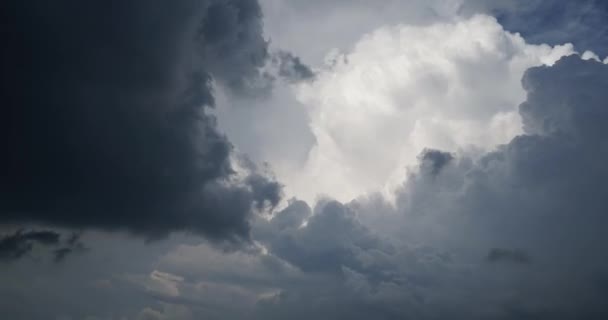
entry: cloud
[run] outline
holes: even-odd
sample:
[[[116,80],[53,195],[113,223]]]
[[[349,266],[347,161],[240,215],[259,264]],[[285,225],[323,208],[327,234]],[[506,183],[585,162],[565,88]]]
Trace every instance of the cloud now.
[[[286,193],[312,202],[318,194],[328,195],[347,202],[362,193],[384,188],[387,192],[404,177],[403,165],[413,165],[417,154],[424,148],[437,148],[451,151],[472,146],[486,151],[500,143],[504,143],[521,132],[516,106],[523,100],[525,94],[519,83],[525,69],[531,66],[550,62],[574,51],[573,47],[556,47],[551,57],[541,37],[518,45],[519,40],[502,40],[507,31],[522,31],[514,24],[503,31],[497,22],[473,26],[470,19],[478,13],[490,14],[499,10],[505,12],[498,21],[526,12],[534,19],[544,17],[542,8],[548,7],[539,3],[521,4],[510,1],[383,1],[379,2],[353,1],[312,1],[266,0],[261,2],[265,15],[265,31],[269,35],[271,47],[287,49],[314,67],[316,76],[308,97],[304,96],[294,83],[298,99],[293,98],[292,88],[282,85],[263,101],[221,99],[218,112],[221,127],[240,150],[244,150],[257,160],[270,163],[285,186]],[[399,112],[403,114],[403,128],[389,134],[391,127],[387,122],[398,122],[397,116],[386,122],[352,106],[345,110],[341,106],[355,104],[351,91],[370,97],[370,113],[379,112],[374,103],[387,101],[400,105]],[[419,115],[405,107],[415,104],[417,97],[443,96],[441,84],[463,97],[455,100],[448,95],[429,108],[428,119],[420,120],[415,129],[416,136],[407,139],[408,119],[416,119]],[[462,43],[462,47],[473,47],[474,40],[484,32],[493,45],[467,63],[457,57],[458,48],[445,49],[448,43]],[[353,116],[367,119],[366,127],[381,122],[380,128],[366,134],[363,126],[347,121]],[[353,142],[326,136],[327,126],[346,127],[332,129],[359,141]],[[446,25],[445,40],[440,34],[420,37],[417,31],[437,29],[439,25]],[[439,113],[439,119],[432,114],[442,110],[460,111],[462,106],[477,106],[457,116]],[[435,64],[445,58],[457,67],[453,78],[450,70]],[[551,44],[559,45],[576,40],[564,33],[562,38],[552,38]],[[266,112],[250,112],[238,105],[260,105]],[[375,141],[368,142],[357,135],[374,136],[376,132],[387,133]],[[373,74],[379,79],[356,79],[360,76],[352,71],[357,68],[366,75]],[[461,32],[447,26],[467,25],[476,32]],[[372,160],[372,155],[387,151],[390,142],[392,155]],[[419,143],[405,147],[397,137]],[[410,47],[434,54],[417,56]],[[479,119],[488,113],[495,113],[493,121]],[[413,66],[407,69],[398,61],[399,57]],[[373,38],[371,34],[385,34],[385,42],[380,36]],[[420,71],[413,68],[419,63],[424,64]],[[482,85],[460,86],[478,81]],[[358,125],[355,133],[346,132]],[[448,140],[457,145],[445,146]],[[474,90],[476,86],[485,88],[480,91]],[[318,122],[322,116],[327,124]],[[461,101],[472,96],[473,101]],[[392,49],[383,53],[383,47]],[[382,91],[384,85],[391,89]]]
[[[284,51],[280,51],[275,54],[274,59],[276,64],[278,64],[278,74],[282,77],[286,78],[290,81],[294,81],[309,80],[314,78],[315,74],[310,68],[310,67],[304,64],[299,57],[293,55],[292,53]]]
[[[162,236],[171,231],[188,230],[216,239],[248,239],[251,208],[277,204],[280,191],[278,185],[250,166],[241,175],[251,174],[250,178],[240,179],[234,166],[232,145],[217,129],[216,121],[209,111],[213,105],[212,80],[223,84],[235,94],[244,95],[263,89],[264,77],[259,71],[268,58],[266,42],[263,37],[260,6],[255,0],[205,1],[184,0],[168,3],[157,1],[128,1],[112,6],[100,0],[85,4],[74,1],[62,1],[52,6],[43,1],[28,2],[12,1],[2,4],[12,13],[7,22],[7,36],[3,55],[1,145],[7,156],[1,158],[0,207],[3,223],[39,223],[79,228],[123,229],[150,237]]]
[[[80,233],[72,233],[67,239],[62,247],[53,251],[54,257],[54,262],[61,262],[65,260],[68,255],[83,253],[89,250],[84,244],[80,241],[81,235]]]
[[[320,1],[262,0],[261,4],[265,13],[265,28],[273,46],[290,50],[312,65],[322,81],[338,73],[333,82],[341,84],[334,87],[325,86],[327,93],[311,90],[311,100],[301,98],[297,103],[281,97],[267,102],[268,116],[246,115],[246,119],[253,117],[262,124],[250,127],[227,117],[241,117],[233,113],[221,118],[221,123],[238,122],[225,131],[240,149],[253,149],[257,159],[270,162],[276,169],[277,175],[286,185],[286,193],[313,202],[318,193],[332,196],[346,202],[362,193],[387,187],[386,194],[390,194],[391,186],[401,181],[404,175],[402,166],[415,164],[415,156],[425,147],[454,151],[462,146],[451,147],[434,144],[439,140],[460,140],[470,147],[469,140],[486,151],[497,144],[506,142],[521,132],[516,106],[525,98],[519,82],[525,69],[539,63],[530,63],[520,68],[500,67],[508,62],[496,62],[490,59],[483,68],[480,56],[474,68],[481,79],[488,72],[488,78],[479,81],[486,87],[498,86],[487,96],[496,97],[495,101],[480,102],[479,109],[496,110],[484,106],[502,104],[511,106],[511,110],[496,117],[492,127],[476,130],[477,126],[463,123],[457,126],[433,119],[419,122],[420,139],[434,140],[421,142],[419,146],[404,148],[412,151],[395,152],[373,167],[371,159],[365,163],[349,164],[354,157],[361,162],[384,150],[371,150],[353,153],[372,145],[379,149],[388,140],[384,136],[370,143],[363,141],[346,143],[319,133],[317,117],[322,117],[333,126],[343,125],[349,129],[359,125],[346,123],[351,114],[358,114],[359,110],[337,111],[343,101],[336,102],[331,96],[339,96],[340,88],[353,87],[354,74],[348,84],[338,70],[324,71],[324,63],[332,65],[350,55],[351,63],[361,64],[361,59],[352,62],[353,55],[370,55],[369,60],[389,67],[398,64],[386,56],[379,56],[385,43],[362,40],[362,36],[379,29],[385,31],[392,26],[404,25],[423,29],[438,24],[454,25],[478,14],[493,15],[505,31],[521,35],[527,46],[547,44],[551,46],[574,43],[570,51],[591,49],[601,57],[605,57],[605,20],[607,9],[603,1],[585,0],[580,2],[535,0],[526,2],[516,1],[441,0],[409,1],[387,0],[379,2],[330,0]],[[420,47],[418,36],[412,36],[386,45],[394,50],[396,57],[400,51],[397,47]],[[410,104],[415,97],[397,97],[398,94],[379,92],[387,100],[396,100],[402,104]],[[371,80],[352,90],[371,97],[370,88],[381,81]],[[377,77],[387,79],[386,70],[374,70],[368,65],[359,67],[367,74],[377,73]],[[436,90],[426,91],[413,84],[412,91],[426,97],[437,95]],[[534,56],[538,53],[504,51],[505,59],[510,59],[512,54]],[[368,43],[370,53],[355,52],[363,41]],[[326,150],[320,151],[310,145],[311,136],[318,145],[329,145]],[[413,74],[417,83],[424,83],[418,71],[412,70],[403,74]],[[403,82],[404,76],[391,78],[391,87]],[[438,44],[428,45],[429,52],[449,41],[437,40]],[[343,134],[354,138],[363,128],[358,126],[357,132]],[[374,117],[361,114],[360,117],[372,122]],[[449,30],[451,39],[456,39],[456,30]],[[293,110],[293,115],[280,114],[286,109]],[[397,132],[390,137],[404,137],[404,132]],[[264,148],[251,148],[252,140]],[[389,125],[371,132],[388,131]],[[419,57],[407,56],[408,61],[418,61]],[[474,97],[482,97],[472,89],[469,94]],[[281,138],[286,130],[290,131],[289,138]],[[416,119],[418,114],[409,114],[407,119]],[[392,149],[403,147],[399,140]],[[494,78],[510,79],[507,84]],[[347,129],[337,128],[333,130],[346,133]],[[303,165],[311,168],[302,169],[302,162],[313,162]],[[478,132],[484,137],[470,137]],[[450,105],[453,101],[449,100],[442,105]],[[476,31],[488,29],[478,26]],[[396,159],[391,165],[384,163]],[[310,124],[310,130],[306,130],[306,124]],[[569,54],[564,49],[560,54]],[[348,92],[343,96],[354,96]],[[483,124],[489,127],[487,119]],[[374,48],[377,56],[372,56]],[[441,54],[439,48],[435,55]]]
[[[519,318],[523,314],[542,319],[569,319],[583,316],[591,318],[605,316],[608,312],[601,302],[606,296],[598,280],[604,277],[608,259],[602,248],[606,240],[603,228],[607,206],[601,194],[608,172],[604,164],[608,154],[603,146],[606,135],[605,85],[608,80],[608,69],[601,63],[572,56],[563,58],[554,65],[531,68],[526,72],[522,82],[527,92],[527,100],[519,106],[524,125],[524,133],[505,144],[475,160],[464,154],[457,155],[435,176],[424,174],[424,160],[418,170],[410,176],[397,196],[396,207],[385,206],[387,213],[377,219],[385,222],[364,219],[391,237],[407,243],[420,243],[440,251],[448,251],[453,258],[453,263],[469,265],[474,271],[477,279],[468,282],[457,273],[458,268],[451,267],[431,277],[441,279],[452,274],[451,285],[469,296],[469,301],[454,301],[464,306],[485,302],[496,314],[494,318]],[[378,206],[362,198],[357,205],[360,215],[374,215]],[[527,269],[514,270],[508,266],[515,264],[527,264]],[[479,261],[488,261],[498,268],[486,269]],[[436,287],[437,295],[448,294]],[[551,292],[537,297],[540,292]],[[576,289],[577,297],[570,295]],[[503,296],[506,291],[513,294]]]
[[[13,233],[3,236],[0,240],[0,261],[11,262],[18,260],[30,254],[36,245],[41,245],[52,253],[54,262],[61,262],[69,255],[76,253],[81,253],[87,250],[83,243],[80,240],[80,234],[73,233],[62,241],[62,234],[58,232],[49,230],[36,230],[24,231],[24,229],[19,229]]]
[[[439,150],[424,149],[418,158],[421,164],[422,170],[426,170],[433,175],[439,174],[439,171],[451,161],[454,159],[453,155],[447,152],[443,152]]]
[[[22,258],[1,266],[0,309],[12,318],[145,319],[513,319],[606,319],[608,257],[605,253],[606,202],[603,187],[608,177],[606,139],[608,69],[590,54],[567,56],[574,48],[531,45],[518,36],[504,31],[493,18],[481,16],[429,25],[385,27],[364,37],[355,48],[340,55],[308,81],[279,84],[280,101],[290,108],[273,105],[261,113],[253,108],[263,105],[269,79],[261,72],[265,44],[259,36],[259,11],[247,1],[209,1],[174,15],[175,4],[158,6],[159,15],[147,11],[92,8],[101,17],[140,17],[107,25],[127,35],[145,33],[142,42],[120,41],[124,46],[103,46],[105,38],[94,37],[95,60],[74,42],[49,36],[61,31],[99,37],[97,15],[85,15],[80,30],[59,26],[32,30],[12,39],[26,46],[56,47],[61,53],[47,56],[48,50],[26,52],[38,58],[20,74],[10,65],[16,80],[41,96],[10,93],[6,116],[26,126],[3,126],[20,140],[0,139],[12,149],[46,157],[20,157],[18,153],[0,161],[10,182],[0,182],[1,221],[33,221],[85,229],[86,233],[49,242],[43,231],[8,234],[0,243],[11,258],[47,242],[58,260],[78,249],[82,241],[94,254],[70,256],[66,263]],[[279,205],[281,185],[247,159],[242,160],[219,130],[211,109],[213,100],[251,107],[239,114],[249,127],[267,126],[281,149],[298,160],[304,130],[295,126],[311,119],[317,143],[320,174],[303,183],[305,190],[348,193],[358,197],[352,202],[323,198],[319,201],[289,200],[286,207],[269,215],[251,215]],[[187,229],[214,239],[252,239],[248,250],[221,252],[214,246],[182,233],[169,235],[166,241],[146,243],[142,239],[88,228],[130,231],[150,236]],[[402,170],[396,191],[361,194],[357,190],[380,190],[395,168]],[[35,23],[49,25],[49,16],[60,15],[63,5],[40,13]],[[307,107],[309,112],[273,124],[296,107]],[[165,51],[189,52],[192,37],[197,54],[170,58]],[[35,69],[53,82],[28,82]],[[42,32],[51,43],[30,42],[33,31]],[[59,70],[72,72],[74,79],[64,86]],[[19,102],[20,98],[55,108],[48,110]],[[78,67],[45,63],[61,61],[63,54]],[[299,104],[289,95],[291,86],[299,90]],[[251,136],[249,148],[267,150]],[[28,60],[9,50],[10,62]],[[150,95],[164,97],[145,104],[139,100]],[[26,4],[12,4],[26,18]],[[151,73],[140,74],[137,60]],[[173,30],[163,36],[149,30]],[[370,180],[358,177],[382,172]],[[292,3],[305,10],[309,3]],[[357,10],[370,5],[357,1]],[[10,159],[29,160],[15,165]],[[39,178],[46,184],[29,184]]]
[[[195,28],[197,38],[196,49],[200,50],[204,58],[203,66],[217,79],[238,93],[254,94],[265,85],[265,76],[259,70],[266,62],[268,58],[267,42],[263,37],[262,11],[257,0],[234,0],[222,1],[214,0],[212,1],[203,1],[201,5],[194,1],[190,2],[203,7],[203,15]]]
[[[61,235],[58,244],[48,247],[36,244],[30,254],[9,263],[0,263],[3,284],[0,288],[0,308],[6,315],[16,319],[63,318],[87,319],[87,317],[102,319],[122,317],[133,320],[139,311],[148,306],[157,308],[156,300],[145,292],[145,283],[136,284],[129,279],[141,275],[151,281],[150,276],[158,259],[178,243],[202,242],[199,237],[192,236],[188,239],[181,238],[175,239],[178,234],[170,236],[163,241],[148,242],[140,237],[135,237],[129,234],[88,230],[77,237],[71,246],[70,240],[75,239],[68,229],[53,230]],[[72,248],[72,252],[67,255],[64,260],[56,261],[54,250]],[[86,248],[79,247],[78,243],[86,244]]]
[[[23,256],[31,251],[35,243],[41,244],[47,246],[56,246],[59,242],[60,235],[52,231],[29,231],[25,232],[22,230],[18,230],[14,234],[5,236],[0,239],[0,261],[9,261],[21,258]]]
[[[427,26],[400,26],[383,28],[365,37],[352,51],[334,56],[333,63],[317,73],[316,80],[300,91],[299,101],[308,108],[318,147],[324,146],[317,176],[309,184],[314,192],[324,189],[323,180],[336,183],[324,193],[337,195],[351,188],[382,189],[374,184],[336,174],[343,171],[356,176],[375,172],[384,161],[394,161],[395,168],[408,166],[392,202],[377,194],[368,194],[353,202],[322,201],[317,205],[297,201],[268,221],[256,221],[254,236],[271,254],[295,267],[311,280],[321,276],[326,281],[309,286],[284,279],[271,297],[261,300],[258,311],[266,318],[279,318],[295,314],[300,317],[367,317],[437,319],[452,317],[471,319],[518,319],[524,317],[570,319],[579,314],[600,318],[605,314],[601,281],[606,258],[602,254],[601,213],[602,152],[596,148],[602,135],[604,70],[594,61],[583,62],[577,55],[557,61],[575,51],[572,46],[531,45],[519,36],[507,32],[491,17],[477,16],[467,19]],[[283,178],[288,188],[296,189],[298,183],[305,184],[311,172],[301,171],[297,178]],[[421,132],[408,141],[408,131],[401,131],[408,120],[429,117],[411,130]],[[411,153],[408,158],[381,144],[394,140],[394,146]],[[402,113],[404,108],[422,100],[421,112]],[[443,50],[451,38],[464,46]],[[401,69],[399,56],[414,66]],[[393,131],[388,130],[390,122],[400,114]],[[309,201],[315,196],[295,191]],[[418,51],[418,55],[406,56],[407,50]],[[351,191],[353,198],[362,195],[357,191]],[[381,187],[386,178],[378,178]],[[581,294],[572,298],[572,290]]]
[[[549,319],[604,318],[608,312],[603,303],[606,297],[605,280],[608,257],[603,252],[606,203],[601,195],[608,174],[604,165],[607,155],[602,146],[605,139],[605,82],[608,78],[606,66],[593,60],[582,60],[578,55],[561,58],[555,65],[532,68],[526,72],[522,82],[528,95],[519,110],[524,121],[523,132],[508,142],[480,155],[461,151],[453,154],[429,149],[418,157],[418,165],[410,168],[409,176],[397,193],[393,205],[380,195],[364,197],[350,203],[322,200],[312,209],[304,202],[295,200],[271,219],[257,221],[254,228],[255,238],[273,255],[295,267],[311,282],[320,277],[325,280],[309,286],[286,279],[278,281],[278,293],[262,300],[256,309],[258,318],[279,318],[292,313],[297,318],[323,317],[365,319],[371,317],[433,319],[449,317],[460,319]]]
[[[413,0],[409,1],[391,0],[384,0],[379,2],[334,0],[322,1],[261,0],[261,5],[265,14],[265,28],[274,46],[296,52],[301,57],[315,65],[320,64],[329,50],[336,48],[342,50],[349,50],[353,44],[359,40],[361,35],[383,26],[401,23],[420,25],[424,25],[446,19],[450,19],[456,14],[460,0]]]
[[[278,175],[287,187],[288,193],[312,202],[318,194],[327,195],[341,201],[349,201],[362,194],[384,189],[388,191],[405,178],[404,166],[415,164],[417,155],[426,148],[455,152],[461,149],[477,149],[483,152],[508,141],[521,132],[521,122],[516,106],[525,99],[525,91],[521,88],[520,80],[526,69],[532,66],[551,64],[562,56],[574,53],[571,45],[551,47],[546,45],[529,45],[519,35],[506,32],[493,17],[479,15],[469,18],[423,26],[401,25],[383,27],[363,36],[350,52],[337,55],[335,61],[318,72],[314,82],[299,84],[295,89],[299,101],[305,106],[309,116],[309,124],[317,142],[310,150],[306,162],[300,169],[285,173],[278,170]]]
[[[360,255],[374,251],[380,257],[384,251],[391,251],[390,247],[386,246],[373,234],[357,221],[352,210],[340,203],[335,201],[320,202],[315,208],[315,214],[308,219],[305,226],[300,226],[294,216],[305,217],[310,209],[304,206],[299,202],[294,202],[270,221],[271,226],[278,228],[272,233],[273,237],[264,242],[270,251],[291,264],[309,272],[321,272],[340,273],[344,266],[359,271],[368,268],[362,260],[367,258],[369,263],[374,257],[364,257]],[[296,223],[284,223],[287,219]]]

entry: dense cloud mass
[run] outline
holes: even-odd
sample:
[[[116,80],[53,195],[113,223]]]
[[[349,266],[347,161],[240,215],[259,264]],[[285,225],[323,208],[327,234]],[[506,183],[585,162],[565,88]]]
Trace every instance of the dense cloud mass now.
[[[51,4],[44,1],[8,1],[2,4],[4,12],[9,13],[2,62],[2,116],[0,144],[5,153],[1,159],[0,206],[2,222],[37,222],[74,227],[95,227],[111,229],[125,229],[150,236],[158,236],[173,230],[188,229],[215,238],[247,238],[249,213],[254,202],[258,208],[278,203],[278,184],[259,175],[239,182],[233,179],[235,172],[230,161],[233,146],[216,129],[215,119],[206,110],[214,104],[210,80],[224,83],[239,95],[258,90],[255,83],[263,83],[263,78],[258,69],[265,64],[267,45],[262,36],[261,10],[256,1],[123,1],[115,4],[104,1],[83,2],[64,0]]]
[[[110,319],[115,320],[271,319],[567,320],[608,318],[608,233],[608,187],[608,64],[602,63],[606,9],[601,1],[558,1],[396,0],[376,1],[214,0],[90,2],[63,0],[50,4],[38,0],[27,2],[9,1],[2,4],[7,48],[3,52],[0,178],[0,314],[11,319]]]
[[[608,310],[602,302],[607,297],[603,283],[608,267],[608,257],[604,252],[607,203],[603,186],[608,173],[604,165],[607,156],[605,143],[608,112],[604,88],[608,83],[608,67],[598,62],[581,60],[577,55],[561,59],[555,66],[532,68],[526,72],[523,83],[528,93],[527,100],[520,107],[525,133],[477,160],[462,155],[445,165],[437,175],[425,174],[423,161],[419,172],[412,175],[398,195],[396,209],[385,209],[384,221],[376,216],[371,224],[409,242],[422,242],[431,247],[451,252],[454,261],[483,266],[484,259],[494,267],[504,266],[505,271],[474,267],[479,280],[483,279],[480,287],[472,289],[471,294],[489,297],[503,290],[514,290],[512,297],[502,301],[496,295],[496,318],[518,319],[523,315],[538,319],[600,319],[608,315]],[[362,200],[363,210],[368,212],[379,206]],[[507,282],[499,283],[500,276]]]

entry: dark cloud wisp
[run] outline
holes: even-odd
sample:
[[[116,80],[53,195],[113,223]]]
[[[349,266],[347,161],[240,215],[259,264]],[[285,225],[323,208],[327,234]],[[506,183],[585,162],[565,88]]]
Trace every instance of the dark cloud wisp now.
[[[33,248],[35,244],[40,244],[46,246],[57,246],[60,241],[60,234],[52,231],[42,230],[44,231],[27,231],[19,230],[14,233],[0,238],[0,261],[10,261],[18,259],[29,253]]]
[[[298,81],[314,79],[315,75],[311,68],[302,62],[300,58],[289,52],[285,51],[279,51],[274,54],[273,59],[274,63],[278,66],[278,75],[285,79],[294,82]]]

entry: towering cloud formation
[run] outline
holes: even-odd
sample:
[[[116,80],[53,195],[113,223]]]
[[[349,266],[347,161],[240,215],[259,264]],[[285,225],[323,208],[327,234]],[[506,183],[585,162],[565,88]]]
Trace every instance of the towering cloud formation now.
[[[363,193],[382,189],[403,179],[405,165],[415,165],[417,155],[426,148],[434,148],[452,152],[473,147],[488,151],[499,143],[505,143],[522,131],[517,106],[526,97],[519,81],[528,67],[545,64],[549,65],[562,56],[573,53],[571,45],[551,47],[546,45],[529,45],[519,35],[506,32],[493,17],[479,15],[466,20],[422,26],[401,25],[382,28],[364,36],[349,53],[336,55],[331,63],[318,74],[315,82],[301,84],[297,89],[298,98],[308,109],[311,129],[316,138],[316,144],[312,149],[303,170],[289,172],[281,176],[295,195],[310,200],[318,193],[323,193],[343,201],[349,201]]]
[[[255,91],[264,80],[259,70],[267,58],[267,44],[262,36],[261,10],[256,0],[162,1],[122,1],[118,2],[62,0],[51,4],[44,1],[5,1],[2,5],[6,27],[2,63],[2,110],[0,140],[3,155],[0,160],[0,222],[37,222],[74,227],[92,227],[128,230],[149,236],[161,235],[174,230],[188,229],[218,239],[248,238],[248,217],[252,206],[276,205],[280,187],[257,173],[254,178],[238,180],[230,161],[232,146],[216,129],[215,119],[206,110],[213,105],[212,79],[227,86],[237,94],[247,94]]]

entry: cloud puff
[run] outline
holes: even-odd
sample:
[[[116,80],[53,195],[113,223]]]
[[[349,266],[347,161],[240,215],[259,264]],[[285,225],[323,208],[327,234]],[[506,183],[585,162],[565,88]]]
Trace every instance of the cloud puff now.
[[[340,273],[344,266],[357,271],[367,270],[371,267],[363,260],[373,264],[374,258],[360,256],[373,251],[379,256],[392,249],[359,223],[351,209],[341,203],[334,201],[320,202],[315,208],[315,213],[307,220],[305,226],[300,225],[295,216],[305,218],[310,209],[301,203],[296,201],[270,221],[271,226],[276,228],[269,234],[273,236],[265,241],[270,251],[286,261],[308,272],[321,272]],[[287,220],[296,223],[286,223]]]
[[[267,32],[275,45],[297,52],[307,60],[317,64],[322,62],[324,57],[329,50],[335,48],[347,52],[362,34],[383,26],[401,23],[412,25],[426,25],[470,17],[476,14],[488,14],[496,17],[506,30],[519,33],[531,43],[536,44],[546,43],[551,45],[570,43],[583,50],[592,50],[604,57],[608,52],[607,41],[608,32],[605,23],[608,13],[608,7],[603,0],[581,0],[574,2],[566,0],[412,0],[353,1],[335,0],[318,1],[262,0],[261,3],[266,16],[265,21]]]
[[[3,55],[2,98],[0,143],[5,155],[1,158],[0,207],[3,222],[19,223],[36,222],[72,227],[122,229],[149,236],[159,236],[171,231],[187,229],[217,239],[248,238],[248,217],[253,206],[277,205],[280,189],[279,185],[257,172],[248,179],[237,179],[231,159],[232,145],[217,131],[215,118],[207,110],[214,104],[211,88],[212,79],[227,86],[237,95],[257,90],[256,84],[264,80],[259,70],[267,61],[267,44],[263,38],[260,7],[255,0],[150,2],[137,0],[119,3],[62,1],[51,6],[43,1],[28,2],[10,1],[1,5],[10,9]]]

